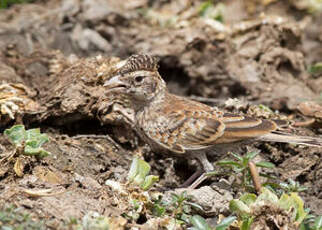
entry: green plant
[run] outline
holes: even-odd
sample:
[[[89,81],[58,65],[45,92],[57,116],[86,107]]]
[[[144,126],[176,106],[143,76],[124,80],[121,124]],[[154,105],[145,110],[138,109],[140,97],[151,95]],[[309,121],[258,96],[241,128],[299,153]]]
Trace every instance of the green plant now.
[[[247,193],[240,197],[240,199],[235,199],[230,202],[230,210],[238,215],[239,226],[240,226],[242,230],[246,230],[251,229],[252,225],[260,219],[258,218],[265,217],[265,213],[269,213],[271,220],[277,222],[278,217],[284,215],[289,222],[285,224],[295,227],[294,226],[298,228],[308,214],[304,209],[304,204],[301,198],[295,193],[285,194],[287,193],[282,194],[280,198],[275,194],[267,188],[263,187],[260,195],[256,196],[255,194]]]
[[[129,205],[130,203],[129,211],[123,213],[122,216],[128,219],[135,221],[139,219],[141,215],[146,215],[150,211],[156,215],[159,216],[163,215],[164,210],[162,210],[163,207],[159,203],[160,199],[153,198],[153,193],[147,192],[142,193],[142,190],[145,191],[149,190],[159,179],[159,177],[154,175],[148,175],[151,168],[149,164],[143,160],[136,157],[132,161],[128,175],[128,184],[136,185],[133,187],[126,187],[126,190],[122,189],[122,188],[117,190],[125,190],[122,192],[129,193]],[[139,190],[137,187],[135,186],[139,186]]]
[[[300,183],[295,181],[291,179],[288,179],[288,183],[283,182],[279,184],[280,188],[287,193],[296,192],[302,192],[307,190],[309,188],[300,185]]]
[[[0,3],[0,9],[4,9],[9,7],[10,6],[14,4],[26,3],[34,1],[35,0],[1,0]]]
[[[8,138],[15,148],[6,155],[1,157],[0,164],[4,162],[4,164],[10,163],[15,156],[19,156],[15,158],[14,168],[13,168],[17,176],[22,177],[24,174],[25,160],[26,160],[24,156],[36,156],[37,158],[41,158],[49,155],[50,153],[42,148],[43,144],[49,141],[48,135],[40,133],[40,129],[33,129],[25,130],[25,127],[22,125],[15,125],[10,128],[5,130],[4,133]]]
[[[166,208],[164,204],[162,202],[162,198],[160,195],[159,199],[155,200],[153,203],[152,214],[155,216],[159,217],[163,216],[166,212]]]
[[[189,217],[191,210],[192,207],[196,209],[202,209],[202,207],[195,203],[190,201],[192,197],[188,195],[186,191],[183,192],[179,194],[172,193],[171,196],[172,199],[171,200],[169,204],[167,205],[170,210],[172,213],[172,215],[175,219],[180,220],[187,222],[189,222]]]
[[[5,129],[4,133],[14,145],[15,147],[15,153],[21,153],[25,155],[30,156],[44,157],[49,155],[50,153],[42,148],[43,144],[49,141],[49,137],[45,134],[41,134],[39,128],[33,129],[25,130],[25,127],[22,125],[15,125],[10,128],[11,129]]]
[[[41,221],[34,221],[29,213],[24,212],[21,208],[18,208],[12,205],[5,205],[4,207],[0,209],[0,230],[19,230],[26,229],[41,230],[46,229],[45,224]]]
[[[295,193],[306,191],[307,189],[308,188],[301,185],[300,184],[300,183],[295,181],[291,179],[288,179],[288,182],[272,183],[265,183],[265,187],[269,189],[278,195],[283,195],[281,194],[286,193],[288,194],[292,192],[297,192]]]
[[[210,18],[217,21],[222,22],[224,21],[224,17],[225,5],[221,3],[219,3],[215,5],[214,4],[212,0],[210,0],[203,2],[199,7],[199,8],[198,12],[200,16],[207,18]]]
[[[311,215],[308,215],[304,220],[301,225],[300,228],[300,230],[321,230],[322,228],[322,216],[315,217]]]
[[[228,174],[233,175],[236,177],[236,181],[241,181],[238,185],[243,187],[246,191],[253,191],[254,189],[252,185],[252,178],[250,170],[249,163],[260,153],[258,152],[250,152],[245,155],[246,156],[241,156],[237,154],[231,153],[231,155],[236,159],[232,160],[224,160],[217,162],[218,165],[222,167],[229,168]],[[275,166],[274,164],[269,162],[262,161],[257,163],[254,165],[260,168],[274,168]],[[265,177],[269,177],[269,175],[262,173],[258,175]]]
[[[130,170],[128,174],[128,180],[129,182],[139,186],[145,191],[149,189],[153,186],[153,184],[159,180],[159,177],[157,176],[152,175],[148,175],[150,171],[151,168],[149,164],[143,160],[138,158],[134,158],[131,165]]]
[[[109,228],[109,218],[100,215],[99,213],[95,212],[89,212],[83,217],[81,223],[77,225],[76,229],[79,230],[108,230]]]
[[[317,62],[319,63],[316,63],[308,68],[308,72],[314,75],[317,75],[322,74],[322,62]]]
[[[260,105],[259,103],[258,108],[264,111],[265,112],[267,112],[271,114],[275,114],[274,113],[268,106],[261,104]]]
[[[57,228],[58,229],[63,229],[84,230],[102,230],[123,229],[125,225],[128,222],[122,217],[109,217],[102,215],[97,212],[91,211],[90,211],[84,215],[81,219],[71,218]]]
[[[228,228],[236,219],[234,216],[228,217],[222,220],[221,223],[220,223],[214,227],[209,226],[205,219],[202,217],[198,215],[193,215],[195,216],[191,217],[191,224],[194,226],[188,229],[191,230],[224,230]]]
[[[153,193],[153,191],[148,191],[143,193],[135,187],[127,187],[127,192],[129,192],[129,200],[130,206],[128,211],[123,213],[122,216],[127,219],[136,222],[143,216],[147,218],[150,216],[162,218],[166,224],[163,226],[167,229],[174,229],[193,225],[195,230],[197,230],[199,225],[202,221],[200,217],[192,216],[193,210],[202,210],[201,206],[191,201],[192,197],[188,195],[186,191],[177,194],[173,192],[168,199],[163,199],[161,193]],[[138,158],[134,158],[131,165],[128,175],[128,179],[129,183],[139,186],[140,189],[147,190],[158,180],[158,176],[148,175],[150,171],[150,167],[148,163]],[[214,229],[221,230],[225,230],[234,219],[226,219]]]
[[[172,193],[170,199],[166,200],[164,200],[160,197],[159,199],[154,201],[152,212],[154,216],[168,218],[170,218],[173,225],[175,226],[190,225],[191,219],[191,214],[193,209],[196,210],[202,210],[201,206],[193,202],[191,202],[191,196],[187,195],[186,191],[181,192],[183,193],[178,194]]]

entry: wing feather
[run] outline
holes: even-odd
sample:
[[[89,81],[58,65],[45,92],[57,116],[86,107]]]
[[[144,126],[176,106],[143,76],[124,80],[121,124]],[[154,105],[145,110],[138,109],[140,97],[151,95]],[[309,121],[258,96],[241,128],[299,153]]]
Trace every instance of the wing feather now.
[[[273,121],[267,120],[263,120],[249,117],[245,117],[241,116],[242,119],[237,120],[231,119],[228,118],[230,116],[228,115],[225,116],[228,119],[224,120],[224,125],[225,123],[226,128],[223,135],[219,138],[218,138],[214,144],[227,143],[234,142],[257,137],[264,135],[276,130],[277,129],[277,125]],[[232,116],[235,117],[235,115]]]
[[[222,135],[225,128],[225,126],[215,115],[208,112],[198,111],[198,113],[189,111],[188,112],[190,116],[188,118],[186,115],[187,111],[176,111],[167,116],[168,123],[167,124],[167,128],[164,127],[160,128],[163,125],[159,123],[159,130],[162,130],[157,134],[153,132],[148,132],[149,138],[151,138],[162,146],[174,152],[183,153],[187,150],[193,150],[205,148],[211,146],[214,141]],[[164,120],[161,116],[155,121],[159,120],[160,121]]]

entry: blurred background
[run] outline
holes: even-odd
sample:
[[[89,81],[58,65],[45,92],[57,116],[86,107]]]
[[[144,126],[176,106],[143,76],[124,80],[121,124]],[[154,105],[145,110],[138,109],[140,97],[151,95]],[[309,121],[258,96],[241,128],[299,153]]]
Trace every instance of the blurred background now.
[[[319,98],[322,91],[321,65],[322,45],[322,5],[321,0],[265,0],[197,1],[181,0],[171,1],[133,0],[125,2],[114,0],[75,0],[53,1],[1,0],[0,23],[0,48],[3,54],[14,46],[16,51],[26,56],[41,50],[59,50],[67,57],[72,54],[82,58],[101,54],[105,56],[117,56],[123,59],[134,53],[148,53],[161,57],[160,71],[165,80],[169,82],[170,89],[180,95],[191,95],[214,98],[244,97],[255,102],[267,104],[274,109],[291,110],[302,100],[315,100]],[[31,4],[13,4],[18,2]]]

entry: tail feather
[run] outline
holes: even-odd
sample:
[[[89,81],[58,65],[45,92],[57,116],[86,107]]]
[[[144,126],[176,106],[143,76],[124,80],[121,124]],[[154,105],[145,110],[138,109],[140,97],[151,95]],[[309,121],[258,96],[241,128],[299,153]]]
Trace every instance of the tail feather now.
[[[322,138],[306,136],[298,136],[282,132],[274,131],[274,132],[263,135],[257,138],[260,140],[265,141],[279,142],[284,143],[290,143],[303,145],[310,146],[318,147],[322,147]]]

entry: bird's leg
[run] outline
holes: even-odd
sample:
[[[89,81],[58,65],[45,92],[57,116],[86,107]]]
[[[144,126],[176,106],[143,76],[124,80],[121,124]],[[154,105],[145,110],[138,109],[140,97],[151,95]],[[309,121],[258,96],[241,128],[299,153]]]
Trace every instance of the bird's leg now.
[[[198,169],[183,183],[180,187],[182,188],[191,187],[191,186],[196,179],[199,178],[201,178],[199,177],[203,174],[203,170],[202,169]]]
[[[205,180],[207,179],[207,173],[203,172],[205,173],[203,173],[199,176],[197,180],[194,181],[189,187],[189,188],[194,189],[199,185]]]
[[[205,152],[203,152],[195,155],[195,156],[200,164],[202,165],[204,171],[201,175],[201,170],[199,169],[182,185],[188,185],[190,184],[189,188],[195,188],[206,179],[207,179],[207,173],[213,171],[214,171],[214,167],[208,160]],[[191,185],[190,183],[196,178],[197,178]],[[196,177],[199,176],[198,178]]]
[[[197,152],[199,153],[195,155],[196,158],[202,166],[204,170],[205,171],[207,172],[214,171],[214,166],[209,162],[205,152]]]

